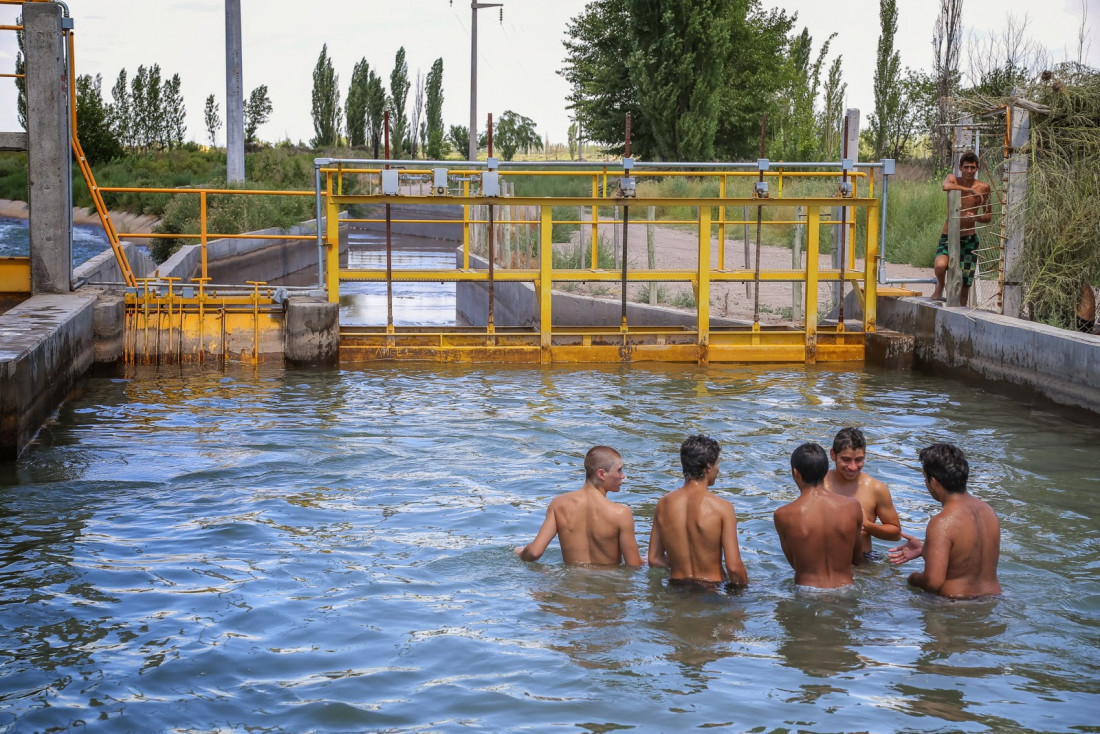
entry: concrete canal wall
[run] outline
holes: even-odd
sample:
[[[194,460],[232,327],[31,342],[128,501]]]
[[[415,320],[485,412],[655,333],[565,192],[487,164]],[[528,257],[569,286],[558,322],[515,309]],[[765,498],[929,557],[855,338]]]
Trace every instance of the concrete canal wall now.
[[[1100,336],[1084,334],[968,308],[935,306],[924,298],[878,298],[878,326],[914,335],[915,363],[938,374],[962,379],[977,378],[1001,388],[1030,391],[1060,405],[1100,414]]]

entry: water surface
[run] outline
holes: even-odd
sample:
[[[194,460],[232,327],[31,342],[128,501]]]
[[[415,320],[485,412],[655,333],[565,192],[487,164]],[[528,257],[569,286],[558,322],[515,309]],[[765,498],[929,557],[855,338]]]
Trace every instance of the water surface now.
[[[759,732],[1083,732],[1100,730],[1100,534],[1096,505],[1099,432],[976,389],[915,374],[798,367],[491,368],[401,364],[350,370],[140,370],[119,378],[90,378],[17,463],[0,464],[0,730],[195,731],[682,731],[707,728]],[[881,562],[858,568],[854,594],[808,595],[796,592],[772,526],[771,512],[795,496],[787,464],[790,451],[804,440],[828,441],[839,426],[863,425],[872,444],[866,471],[889,482],[905,528],[919,533],[937,506],[923,489],[915,453],[933,440],[954,440],[970,453],[973,490],[992,504],[1002,521],[1001,599],[949,603],[905,587],[908,571]],[[597,571],[562,566],[556,542],[538,564],[521,563],[510,549],[533,538],[550,497],[583,483],[582,454],[598,442],[623,452],[629,477],[617,499],[633,507],[643,553],[655,502],[680,481],[677,450],[685,434],[708,432],[724,445],[718,491],[738,508],[741,548],[752,584],[740,595],[684,593],[666,587],[660,569]]]

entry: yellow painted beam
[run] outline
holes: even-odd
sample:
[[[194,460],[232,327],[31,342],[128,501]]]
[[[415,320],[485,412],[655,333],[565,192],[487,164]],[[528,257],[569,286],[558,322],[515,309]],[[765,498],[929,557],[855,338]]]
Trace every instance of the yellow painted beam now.
[[[31,290],[30,258],[26,257],[0,257],[0,293],[23,294],[29,294]]]

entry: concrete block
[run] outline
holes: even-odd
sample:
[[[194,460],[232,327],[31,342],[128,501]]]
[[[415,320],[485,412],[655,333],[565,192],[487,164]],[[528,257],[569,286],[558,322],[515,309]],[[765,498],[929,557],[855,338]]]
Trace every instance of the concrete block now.
[[[92,364],[94,356],[93,329],[95,296],[88,294],[34,295],[0,317],[0,460],[13,460],[34,437],[40,428]]]
[[[912,335],[888,330],[866,333],[865,344],[865,361],[870,364],[896,369],[910,369],[913,363],[915,348],[915,340]]]
[[[320,298],[300,297],[293,297],[288,300],[285,319],[285,335],[284,358],[289,364],[300,364],[334,363],[338,359],[339,347],[339,305]]]
[[[116,292],[102,292],[96,300],[93,317],[94,355],[96,364],[114,364],[123,358],[125,343],[125,301],[123,296]]]

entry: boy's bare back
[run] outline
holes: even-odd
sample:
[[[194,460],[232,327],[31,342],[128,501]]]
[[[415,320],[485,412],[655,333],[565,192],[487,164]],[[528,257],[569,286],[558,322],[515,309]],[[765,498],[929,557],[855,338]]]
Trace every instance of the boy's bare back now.
[[[686,484],[661,498],[656,506],[648,553],[650,566],[670,568],[669,581],[674,582],[692,582],[710,585],[729,583],[740,586],[748,583],[747,573],[740,556],[737,540],[736,517],[732,504],[712,494],[709,489],[718,477],[720,447],[714,439],[702,434],[687,438],[681,446],[680,457]]]
[[[552,517],[558,535],[564,562],[574,564],[620,564],[625,559],[629,565],[642,565],[634,534],[633,518],[630,509],[624,505],[612,502],[601,493],[586,487],[557,497],[551,501],[548,510],[548,518]]]
[[[659,557],[662,551],[667,557],[671,580],[689,580],[719,583],[727,581],[740,585],[747,584],[747,575],[740,557],[736,533],[736,516],[732,504],[701,487],[684,486],[662,497],[657,504],[650,547],[650,565],[662,565],[659,560],[654,564],[654,550]],[[726,562],[723,573],[723,554]]]
[[[555,536],[558,536],[564,562],[571,564],[613,565],[624,562],[633,566],[641,566],[642,562],[635,537],[632,512],[627,506],[612,502],[606,498],[607,492],[618,492],[626,476],[621,455],[609,446],[595,446],[585,456],[585,484],[579,489],[556,497],[549,504],[544,521],[533,541],[525,546],[516,547],[513,552],[524,561],[534,561],[539,559]]]
[[[863,509],[857,500],[832,493],[822,487],[807,492],[794,501],[776,510],[773,517],[784,554],[795,572],[795,584],[820,588],[835,588],[853,584],[852,565],[862,561],[863,547],[861,537]]]

